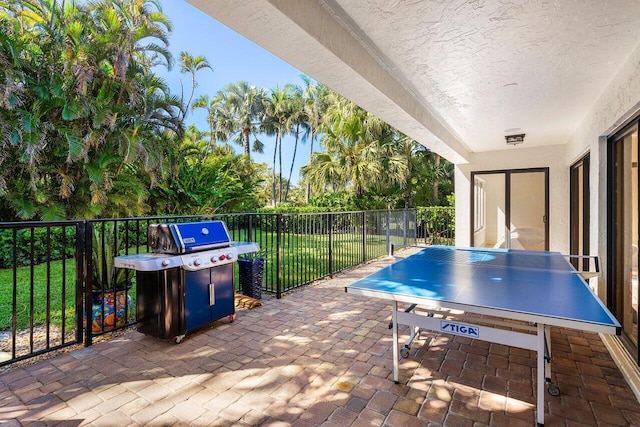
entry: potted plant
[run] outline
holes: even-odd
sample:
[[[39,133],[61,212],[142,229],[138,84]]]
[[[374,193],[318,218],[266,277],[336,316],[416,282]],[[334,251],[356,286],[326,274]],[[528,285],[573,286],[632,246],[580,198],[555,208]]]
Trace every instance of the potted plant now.
[[[92,231],[92,259],[93,263],[92,280],[92,332],[99,332],[107,331],[126,324],[128,314],[135,313],[134,303],[128,291],[132,285],[133,277],[124,269],[117,269],[114,265],[114,257],[120,254],[124,247],[123,240],[118,238],[118,229],[111,223],[105,223],[100,227],[93,226]]]

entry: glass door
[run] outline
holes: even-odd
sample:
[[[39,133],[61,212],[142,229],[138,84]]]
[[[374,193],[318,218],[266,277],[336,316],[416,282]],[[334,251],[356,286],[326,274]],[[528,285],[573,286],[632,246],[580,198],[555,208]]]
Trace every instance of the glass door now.
[[[548,202],[547,197],[546,173],[542,171],[534,171],[530,172],[514,172],[509,175],[510,179],[509,194],[510,198],[509,224],[510,248],[516,249],[542,251],[547,249],[546,223]]]
[[[503,173],[488,173],[484,174],[479,174],[474,177],[474,190],[473,194],[474,202],[474,223],[472,241],[472,246],[487,247],[506,248],[508,244],[506,240],[506,195],[505,191],[506,187],[506,175]]]
[[[472,192],[472,228],[471,245],[479,247],[508,248],[526,250],[548,250],[548,168],[482,172],[472,172],[473,187]]]
[[[589,232],[590,222],[589,206],[590,202],[590,188],[589,183],[590,157],[588,154],[571,166],[570,171],[570,254],[574,255],[585,256],[590,254],[589,248],[590,236]],[[582,271],[589,271],[589,263],[588,259],[578,260],[580,259],[572,259],[575,268]]]
[[[608,250],[611,261],[609,265],[607,285],[607,299],[609,307],[622,325],[624,340],[638,360],[638,226],[640,219],[640,210],[638,194],[639,185],[638,162],[638,126],[637,121],[609,140],[609,187],[610,217],[613,221],[609,223]]]

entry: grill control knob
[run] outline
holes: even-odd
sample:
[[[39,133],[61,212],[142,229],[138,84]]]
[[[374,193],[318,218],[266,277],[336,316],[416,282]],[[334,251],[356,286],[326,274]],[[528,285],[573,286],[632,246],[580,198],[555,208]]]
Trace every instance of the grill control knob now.
[[[193,263],[195,267],[199,267],[202,263],[202,260],[200,258],[196,258],[198,259],[195,259]]]
[[[166,259],[161,262],[162,267],[166,267],[170,265],[170,260]]]
[[[226,255],[223,254],[219,256],[219,260],[222,261],[224,261],[226,259]]]
[[[218,260],[216,256],[212,256],[210,259],[212,263],[216,263]]]
[[[226,257],[228,260],[232,260],[234,256],[233,253],[228,253],[226,256]]]

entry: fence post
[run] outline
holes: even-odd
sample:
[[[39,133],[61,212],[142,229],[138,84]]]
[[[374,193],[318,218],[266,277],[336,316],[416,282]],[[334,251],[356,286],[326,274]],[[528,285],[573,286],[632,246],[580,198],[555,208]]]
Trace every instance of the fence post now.
[[[93,233],[93,225],[91,222],[84,220],[84,236],[83,240],[84,246],[84,262],[86,267],[84,270],[84,275],[82,283],[84,284],[84,299],[85,317],[84,321],[85,331],[85,346],[92,346],[92,308],[93,268],[93,250],[92,245],[93,241],[92,237]]]
[[[408,226],[407,209],[403,210],[403,245],[406,249],[407,245],[407,236]]]
[[[277,214],[276,217],[277,226],[276,227],[277,231],[276,238],[276,298],[281,300],[282,296],[282,272],[281,268],[282,258],[282,214]]]
[[[392,252],[391,251],[390,240],[390,212],[388,209],[386,212],[386,244],[388,253]]]
[[[366,218],[366,212],[362,210],[362,261],[363,263],[367,261],[367,239]]]
[[[411,220],[412,218],[414,222],[414,228],[413,232],[412,243],[413,245],[417,245],[417,236],[418,232],[417,227],[418,227],[417,216],[417,208],[416,210],[415,208],[411,210],[412,214]]]
[[[84,315],[82,310],[84,297],[84,289],[85,253],[85,221],[80,221],[76,223],[76,277],[75,281],[76,291],[76,342],[83,342]]]
[[[328,246],[328,254],[329,260],[328,258],[329,277],[333,278],[333,221],[333,213],[329,213],[328,216],[329,239]]]

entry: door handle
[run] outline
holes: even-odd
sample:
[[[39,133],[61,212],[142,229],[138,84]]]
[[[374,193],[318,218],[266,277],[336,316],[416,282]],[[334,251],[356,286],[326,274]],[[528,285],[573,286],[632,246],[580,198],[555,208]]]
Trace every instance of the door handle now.
[[[210,306],[215,305],[215,287],[214,283],[210,283],[209,286],[209,304]]]

